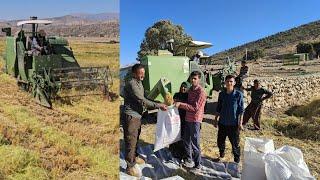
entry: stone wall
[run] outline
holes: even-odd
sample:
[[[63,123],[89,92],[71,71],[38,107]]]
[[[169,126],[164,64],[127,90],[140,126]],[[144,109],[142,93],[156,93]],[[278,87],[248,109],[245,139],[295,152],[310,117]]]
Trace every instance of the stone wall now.
[[[313,98],[320,97],[320,73],[316,73],[318,74],[306,75],[295,76],[281,77],[266,77],[256,78],[261,81],[261,85],[266,88],[273,92],[273,97],[268,100],[264,102],[265,109],[276,110],[274,109],[285,110],[289,108],[296,105],[300,105],[309,101]],[[243,81],[243,86],[246,87],[249,85],[253,85],[254,78],[249,77]],[[250,101],[250,92],[244,92],[245,100],[246,106]]]

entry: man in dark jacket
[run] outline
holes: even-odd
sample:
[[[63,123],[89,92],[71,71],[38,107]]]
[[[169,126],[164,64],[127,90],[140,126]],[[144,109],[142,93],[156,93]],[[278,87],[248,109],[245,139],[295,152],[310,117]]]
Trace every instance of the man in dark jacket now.
[[[240,148],[239,144],[240,140],[240,131],[242,128],[242,117],[244,109],[243,96],[242,92],[239,91],[234,88],[235,84],[235,77],[231,75],[227,75],[225,81],[226,89],[219,93],[217,109],[216,108],[217,114],[215,118],[214,126],[217,127],[218,125],[218,133],[217,142],[221,159],[225,156],[225,143],[226,137],[228,137],[232,146],[232,150],[234,157],[234,162],[239,163],[240,161]]]
[[[252,118],[254,123],[254,128],[255,130],[259,130],[260,128],[260,122],[261,112],[263,105],[263,101],[270,98],[273,94],[272,92],[266,89],[261,87],[259,80],[255,79],[257,80],[254,80],[254,86],[250,88],[247,88],[244,90],[251,91],[251,100],[250,104],[246,107],[243,120],[243,125],[246,125],[250,118]]]
[[[145,93],[144,88],[142,84],[142,79],[143,81],[145,75],[145,71],[144,67],[140,64],[135,64],[132,68],[133,78],[127,82],[124,88],[124,122],[123,127],[124,131],[125,151],[125,159],[127,163],[127,168],[126,170],[128,175],[135,176],[139,177],[139,172],[135,165],[136,163],[141,164],[145,161],[139,157],[137,151],[137,145],[139,138],[141,130],[141,118],[143,113],[148,109],[152,109],[159,108],[163,110],[167,110],[167,106],[164,104],[157,103],[149,100],[145,98]]]

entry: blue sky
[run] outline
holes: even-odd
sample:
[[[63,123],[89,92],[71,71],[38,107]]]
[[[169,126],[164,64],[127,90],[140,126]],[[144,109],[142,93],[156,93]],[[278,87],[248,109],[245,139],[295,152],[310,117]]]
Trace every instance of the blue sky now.
[[[320,0],[310,0],[306,1],[296,0],[237,0],[163,0],[159,1],[141,0],[120,0],[120,6],[121,11],[120,16],[121,21],[120,28],[120,42],[121,50],[120,57],[121,65],[134,63],[142,40],[143,39],[145,30],[159,20],[164,19],[170,19],[173,23],[182,25],[186,33],[190,35],[196,40],[211,42],[214,46],[203,51],[210,55],[227,49],[282,31],[313,21],[320,20]]]
[[[92,13],[92,14],[108,12],[119,12],[119,7],[120,5],[119,0],[34,0],[30,1],[20,0],[9,0],[1,2],[0,10],[0,20],[25,19],[31,16],[37,16],[40,18],[51,17],[55,17],[75,13]]]

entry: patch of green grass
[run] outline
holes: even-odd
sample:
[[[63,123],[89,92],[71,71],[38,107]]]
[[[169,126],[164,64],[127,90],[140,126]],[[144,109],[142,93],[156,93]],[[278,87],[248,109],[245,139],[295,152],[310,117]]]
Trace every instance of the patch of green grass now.
[[[31,172],[30,169],[38,169],[39,171],[39,164],[40,160],[38,155],[36,153],[18,146],[8,145],[1,145],[0,148],[0,176],[6,177],[8,175],[18,175],[22,176],[26,174],[29,174],[31,178],[34,175],[32,170]],[[47,172],[45,170],[41,169],[42,174],[46,176]]]
[[[0,107],[6,115],[17,122],[21,124],[26,125],[33,131],[40,131],[44,140],[48,145],[53,146],[57,149],[63,150],[76,157],[77,156],[82,157],[88,160],[89,164],[89,171],[93,172],[100,176],[105,177],[112,177],[114,178],[118,176],[110,172],[120,171],[119,170],[118,166],[111,166],[109,165],[118,162],[118,156],[114,156],[113,152],[109,152],[105,146],[98,148],[94,148],[82,145],[80,141],[57,129],[49,126],[46,126],[42,123],[36,118],[32,116],[28,110],[24,107],[15,106],[9,105],[5,105],[6,108],[2,108],[5,106],[0,102]],[[57,175],[53,175],[54,178]]]
[[[33,167],[27,166],[29,167],[25,168],[23,172],[16,173],[12,175],[8,176],[8,179],[17,180],[35,180],[33,179],[41,180],[45,180],[49,179],[49,177],[47,171],[42,168],[38,167]]]
[[[89,168],[89,172],[93,172],[94,174],[98,174],[105,177],[108,177],[108,179],[117,179],[118,175],[116,174],[112,174],[109,172],[118,172],[119,174],[119,157],[111,154],[106,151],[105,150],[106,147],[94,148],[96,149],[89,147],[84,147],[80,149],[80,153],[83,155],[90,157],[91,168],[90,166]]]

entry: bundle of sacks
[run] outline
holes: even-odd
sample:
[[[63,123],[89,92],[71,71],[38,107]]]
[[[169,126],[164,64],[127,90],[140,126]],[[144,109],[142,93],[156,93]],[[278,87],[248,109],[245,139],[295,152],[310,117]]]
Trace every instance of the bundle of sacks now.
[[[290,146],[284,146],[276,150],[274,149],[274,145],[273,140],[269,139],[259,138],[246,138],[244,150],[244,154],[243,169],[241,177],[242,180],[282,180],[286,179],[291,180],[296,180],[315,179],[310,173],[308,168],[303,158],[303,154],[300,149]]]

